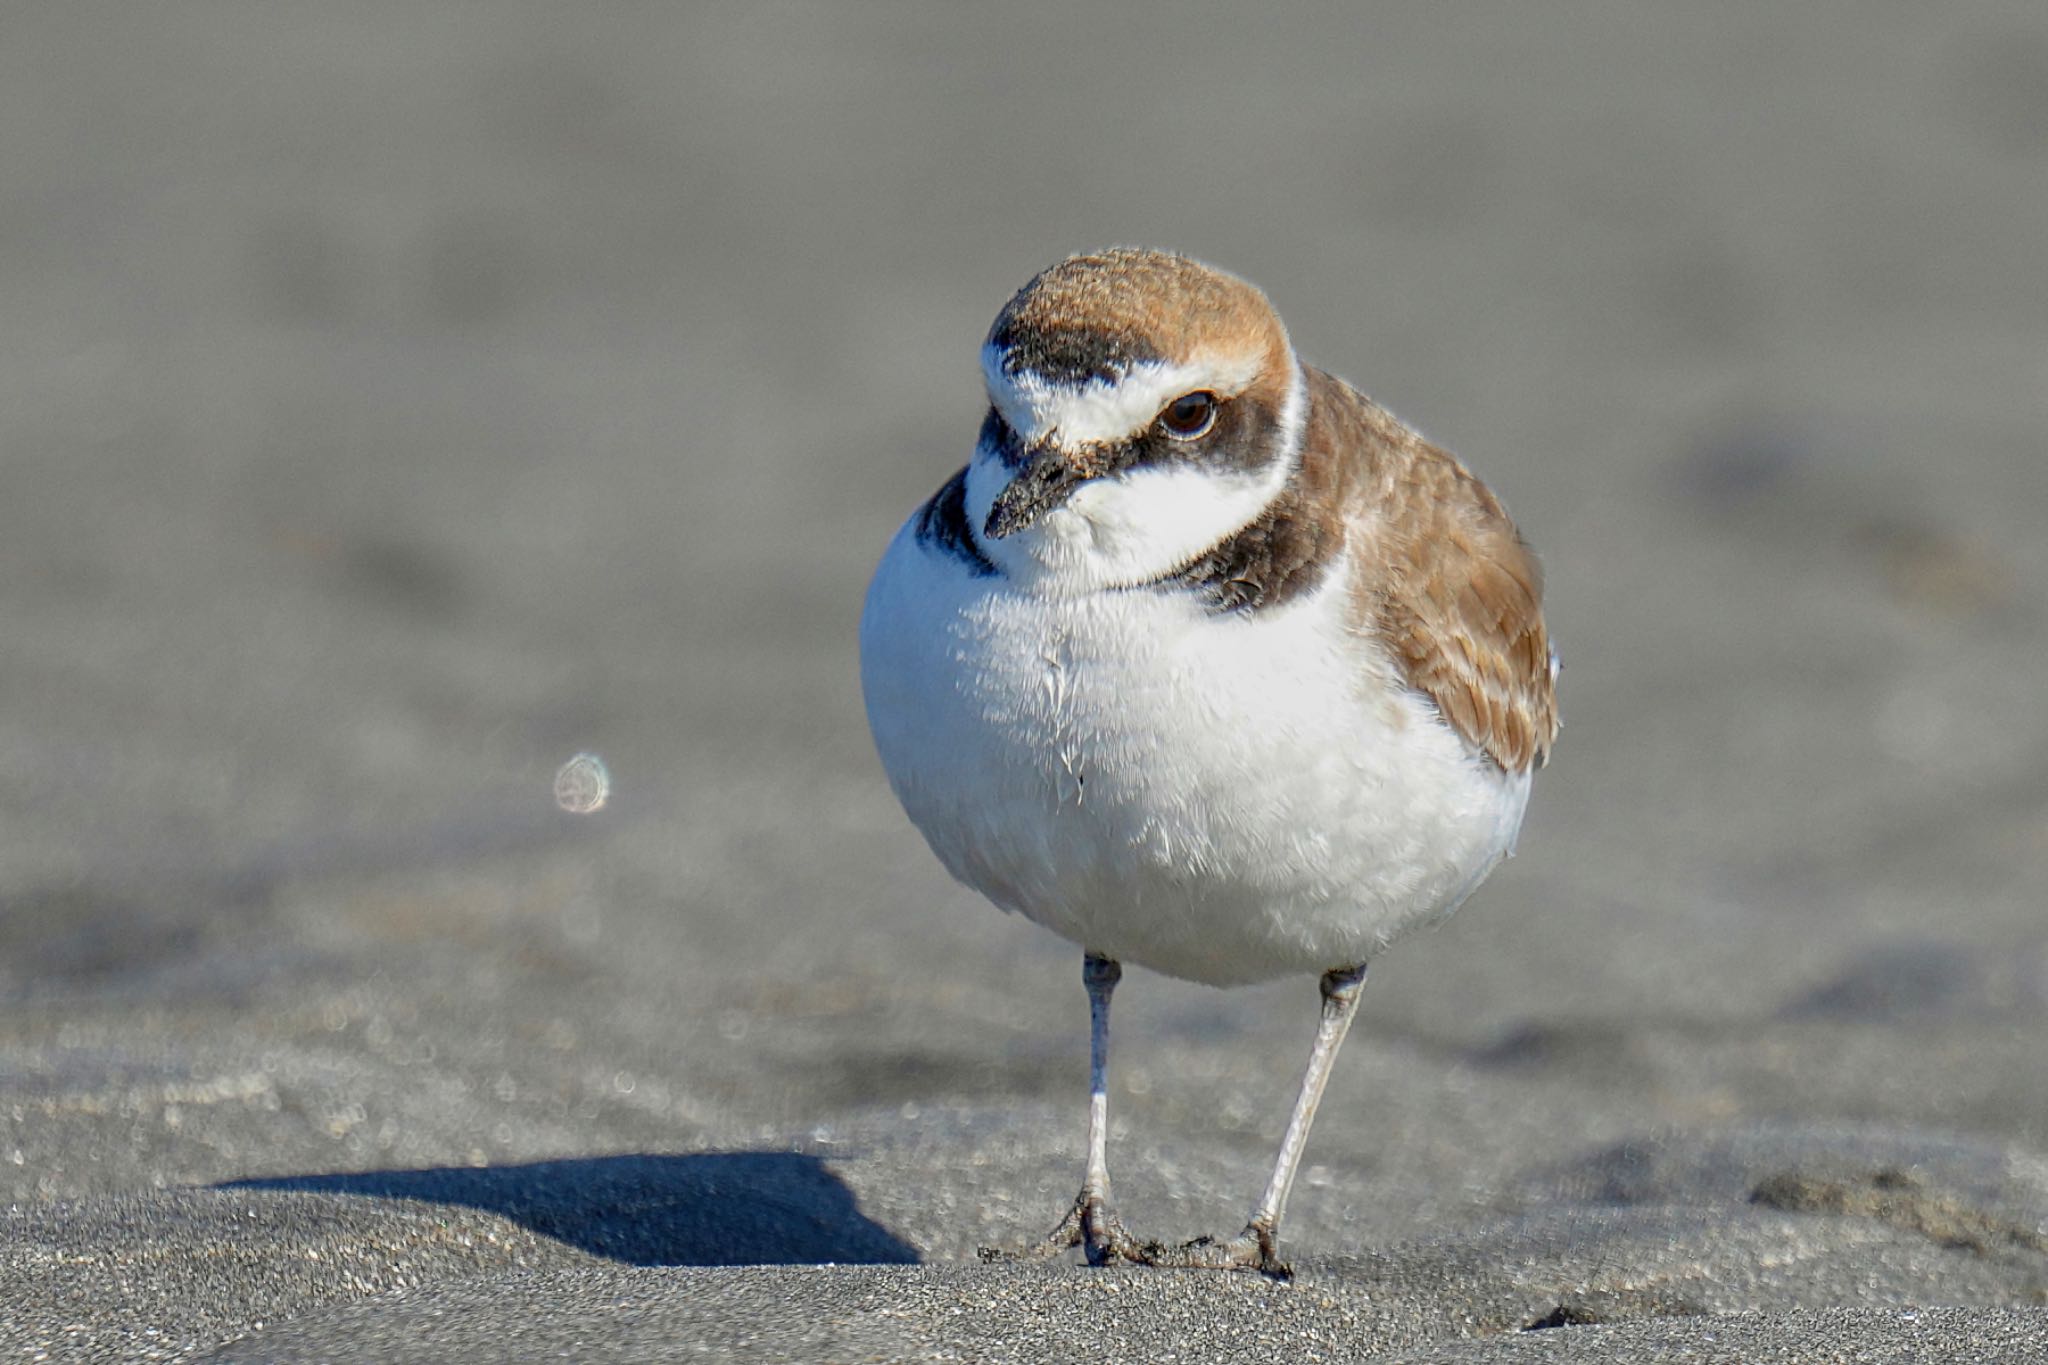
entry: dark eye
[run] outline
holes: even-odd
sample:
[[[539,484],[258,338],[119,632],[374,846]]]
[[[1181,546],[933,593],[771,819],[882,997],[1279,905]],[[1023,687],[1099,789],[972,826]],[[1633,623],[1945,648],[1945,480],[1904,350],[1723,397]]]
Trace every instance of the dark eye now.
[[[1168,436],[1182,440],[1191,440],[1205,434],[1214,423],[1218,408],[1218,401],[1214,394],[1204,391],[1196,391],[1177,398],[1159,414],[1158,425]]]

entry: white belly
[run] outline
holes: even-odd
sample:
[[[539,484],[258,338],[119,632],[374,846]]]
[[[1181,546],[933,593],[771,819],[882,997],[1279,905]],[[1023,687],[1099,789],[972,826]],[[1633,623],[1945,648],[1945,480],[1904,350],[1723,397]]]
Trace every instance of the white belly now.
[[[1529,777],[1505,775],[1469,750],[1419,694],[1399,685],[1377,644],[1347,628],[1341,575],[1287,606],[1232,617],[1206,614],[1191,594],[1140,589],[1058,597],[1020,591],[1011,578],[971,576],[957,560],[925,548],[908,527],[893,542],[870,588],[861,630],[863,684],[873,737],[896,794],[941,861],[963,883],[1090,950],[1182,978],[1224,985],[1364,963],[1403,931],[1452,911],[1511,847],[1527,798]]]

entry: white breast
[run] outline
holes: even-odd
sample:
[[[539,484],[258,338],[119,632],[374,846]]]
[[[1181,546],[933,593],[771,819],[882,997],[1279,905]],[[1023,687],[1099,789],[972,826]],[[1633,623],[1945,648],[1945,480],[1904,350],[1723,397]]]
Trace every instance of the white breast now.
[[[1142,589],[1048,596],[999,575],[975,577],[961,561],[922,545],[907,525],[886,553],[868,593],[861,634],[863,684],[873,736],[895,792],[944,865],[970,887],[1091,950],[1169,974],[1222,986],[1361,963],[1407,929],[1453,910],[1511,847],[1528,795],[1528,776],[1507,776],[1473,754],[1419,695],[1401,685],[1377,644],[1347,626],[1342,572],[1291,604],[1245,615],[1209,615],[1192,594]]]

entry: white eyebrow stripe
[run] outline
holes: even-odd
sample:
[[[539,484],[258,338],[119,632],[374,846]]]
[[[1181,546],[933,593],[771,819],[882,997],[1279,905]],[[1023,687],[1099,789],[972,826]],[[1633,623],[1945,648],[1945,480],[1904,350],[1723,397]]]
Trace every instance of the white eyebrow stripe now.
[[[1118,381],[1091,380],[1079,387],[1050,383],[1029,370],[1006,373],[1002,347],[985,346],[980,357],[990,399],[1008,425],[1027,446],[1057,431],[1063,446],[1124,440],[1146,430],[1169,401],[1187,392],[1206,389],[1225,397],[1234,396],[1250,385],[1263,368],[1260,356],[1229,359],[1212,355],[1185,362],[1138,362]]]

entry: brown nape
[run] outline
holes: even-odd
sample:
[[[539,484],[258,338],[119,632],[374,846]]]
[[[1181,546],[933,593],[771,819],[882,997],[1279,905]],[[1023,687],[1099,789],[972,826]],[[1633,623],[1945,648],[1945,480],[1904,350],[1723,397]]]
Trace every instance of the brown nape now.
[[[1519,773],[1545,761],[1559,725],[1543,609],[1540,569],[1498,499],[1451,455],[1429,443],[1341,380],[1305,366],[1310,403],[1297,473],[1258,519],[1164,581],[1196,590],[1218,612],[1253,611],[1283,604],[1320,582],[1349,548],[1355,625],[1381,640],[1409,685],[1429,697],[1448,724],[1504,771]]]

